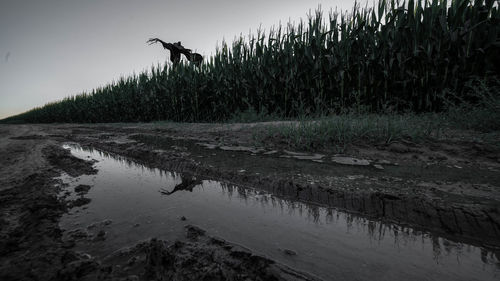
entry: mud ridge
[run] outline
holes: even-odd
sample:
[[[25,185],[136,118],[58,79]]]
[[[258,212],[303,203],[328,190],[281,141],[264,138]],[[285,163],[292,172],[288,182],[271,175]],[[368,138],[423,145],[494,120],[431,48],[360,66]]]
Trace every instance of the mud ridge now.
[[[254,255],[248,250],[240,246],[230,243],[218,238],[206,236],[205,231],[195,226],[187,225],[186,230],[186,235],[189,240],[185,242],[177,241],[171,245],[156,239],[151,240],[147,248],[146,267],[147,277],[158,280],[320,280],[311,276],[301,273],[264,257]]]
[[[264,281],[273,280],[311,281],[320,279],[308,274],[300,272],[261,256],[252,254],[249,250],[236,244],[231,243],[219,238],[208,236],[204,230],[192,225],[186,225],[185,240],[165,241],[154,238],[117,251],[98,261],[91,257],[86,257],[77,253],[65,257],[69,261],[58,273],[58,280],[260,280]]]

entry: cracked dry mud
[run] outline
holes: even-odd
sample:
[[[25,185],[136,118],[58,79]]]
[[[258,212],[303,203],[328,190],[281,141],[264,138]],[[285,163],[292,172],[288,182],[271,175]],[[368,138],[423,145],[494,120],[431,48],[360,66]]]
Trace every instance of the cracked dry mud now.
[[[185,237],[174,241],[151,240],[133,243],[129,248],[100,257],[91,256],[74,248],[79,239],[67,240],[59,224],[61,217],[73,208],[81,208],[91,201],[84,194],[90,189],[84,185],[77,199],[61,195],[68,187],[59,177],[61,173],[74,177],[97,173],[92,159],[81,160],[62,148],[62,144],[69,142],[121,156],[146,166],[240,186],[255,188],[288,200],[312,203],[320,206],[333,208],[434,234],[458,243],[464,243],[485,249],[496,256],[497,269],[500,243],[500,154],[497,148],[485,144],[451,140],[427,144],[402,143],[387,145],[359,145],[348,149],[343,156],[327,150],[310,153],[293,152],[270,140],[269,144],[257,147],[252,144],[252,132],[259,129],[259,124],[240,125],[178,124],[114,124],[106,125],[0,125],[0,198],[2,203],[0,207],[0,280],[202,280],[315,280],[314,272],[304,273],[231,243],[212,236],[196,226],[185,227]],[[93,238],[109,239],[106,232],[96,232]],[[87,230],[73,233],[78,238],[89,234]],[[296,253],[289,249],[283,249],[284,253]],[[336,280],[335,275],[322,278]]]

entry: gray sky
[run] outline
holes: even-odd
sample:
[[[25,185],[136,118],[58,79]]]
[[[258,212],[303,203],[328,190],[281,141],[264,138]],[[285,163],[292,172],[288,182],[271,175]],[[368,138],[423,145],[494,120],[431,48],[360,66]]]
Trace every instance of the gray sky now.
[[[181,1],[170,0],[0,0],[0,119],[72,95],[78,94],[106,84],[121,77],[140,72],[166,60],[169,54],[158,45],[149,46],[144,42],[150,37],[158,37],[168,42],[181,41],[184,46],[205,55],[214,54],[216,45],[224,38],[228,42],[241,33],[246,36],[250,30],[254,31],[261,25],[266,30],[280,22],[297,21],[320,4],[325,12],[337,6],[341,10],[351,9],[355,1],[345,0],[188,0]]]

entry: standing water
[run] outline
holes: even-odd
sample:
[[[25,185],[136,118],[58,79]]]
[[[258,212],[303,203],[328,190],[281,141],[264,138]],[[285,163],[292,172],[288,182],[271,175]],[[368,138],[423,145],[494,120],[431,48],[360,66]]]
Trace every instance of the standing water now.
[[[66,182],[73,186],[84,184],[93,186],[85,197],[91,199],[90,203],[81,207],[74,208],[61,219],[61,227],[67,230],[95,225],[99,222],[113,222],[106,226],[107,235],[105,240],[94,242],[90,245],[80,246],[89,254],[101,257],[108,253],[153,237],[168,240],[180,239],[183,235],[185,225],[189,224],[198,226],[206,230],[209,235],[216,236],[251,249],[255,253],[268,257],[298,270],[310,273],[327,280],[498,280],[500,273],[499,254],[475,246],[453,242],[444,238],[398,225],[385,223],[329,208],[283,199],[261,191],[229,185],[215,181],[184,177],[180,174],[149,168],[120,157],[71,145],[64,145],[76,157],[96,160],[97,175],[82,176],[76,179],[66,178]]]

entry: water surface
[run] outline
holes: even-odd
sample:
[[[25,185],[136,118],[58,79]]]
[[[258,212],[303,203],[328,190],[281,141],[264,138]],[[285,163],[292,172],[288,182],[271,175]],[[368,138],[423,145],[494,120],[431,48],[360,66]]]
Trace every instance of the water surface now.
[[[61,221],[62,228],[68,230],[108,220],[113,223],[101,227],[108,233],[105,240],[76,246],[90,254],[99,256],[152,237],[170,240],[182,238],[185,224],[195,225],[207,230],[208,234],[246,247],[257,253],[328,280],[497,280],[500,276],[499,255],[474,246],[455,242],[407,227],[384,223],[328,208],[282,199],[261,191],[234,186],[215,181],[202,180],[171,172],[148,168],[127,159],[93,150],[86,150],[74,145],[64,145],[76,156],[83,159],[94,159],[98,161],[95,166],[100,171],[95,175],[84,176],[74,179],[66,178],[70,190],[79,183],[93,186],[85,197],[92,199],[88,205],[72,209]],[[294,251],[297,255],[286,255],[285,249]]]

